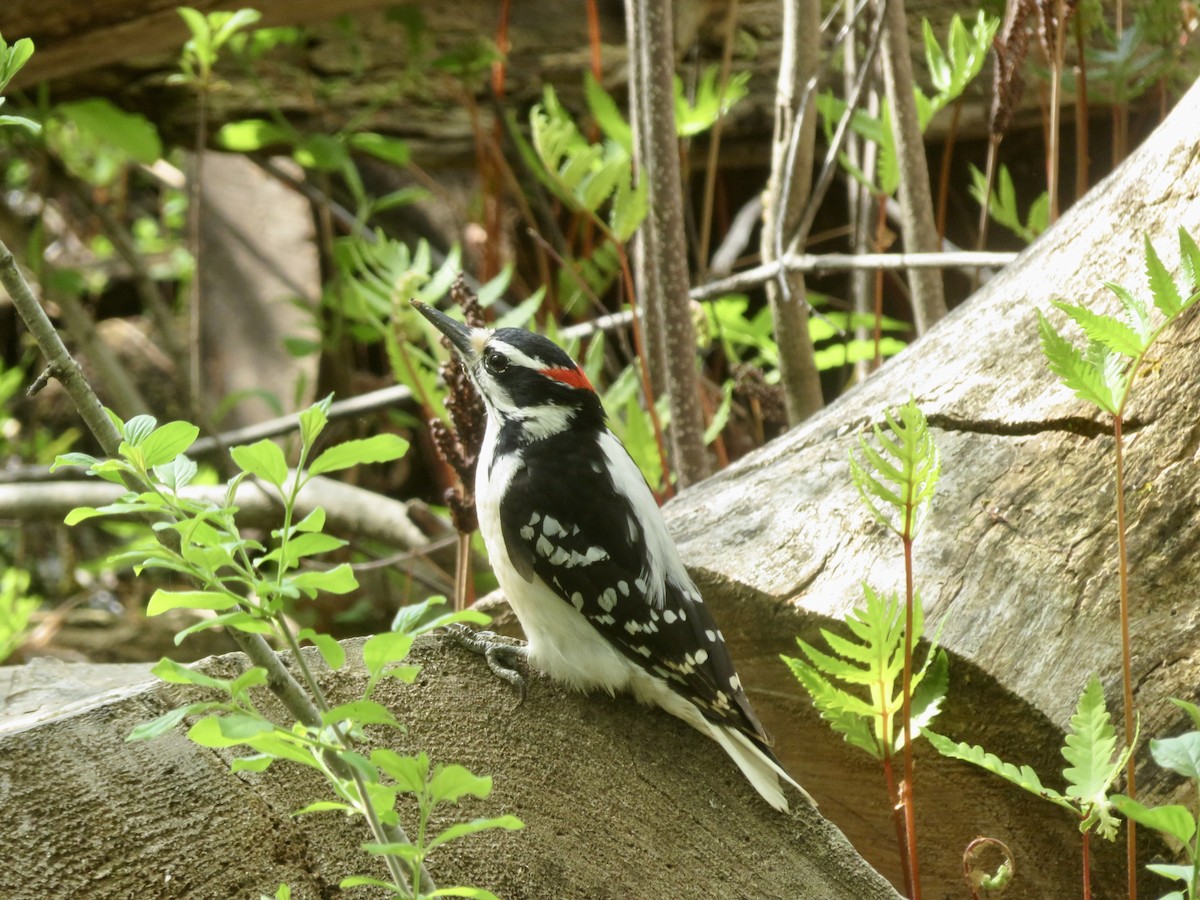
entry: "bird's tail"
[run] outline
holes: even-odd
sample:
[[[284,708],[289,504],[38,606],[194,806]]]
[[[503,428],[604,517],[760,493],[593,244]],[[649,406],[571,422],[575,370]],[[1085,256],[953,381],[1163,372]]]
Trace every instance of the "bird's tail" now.
[[[789,809],[788,802],[779,784],[779,778],[792,785],[816,808],[816,802],[801,785],[794,780],[771,755],[756,743],[745,733],[731,726],[705,721],[709,735],[720,744],[759,793],[773,808],[786,813]]]

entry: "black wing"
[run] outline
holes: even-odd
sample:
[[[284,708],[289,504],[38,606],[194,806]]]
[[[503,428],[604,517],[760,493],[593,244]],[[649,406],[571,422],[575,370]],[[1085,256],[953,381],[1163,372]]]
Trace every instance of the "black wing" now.
[[[552,437],[524,448],[524,466],[516,473],[499,511],[509,556],[520,575],[530,581],[536,576],[577,609],[610,642],[641,667],[662,677],[672,688],[697,705],[710,720],[739,728],[766,748],[770,741],[744,695],[724,639],[681,563],[641,472],[614,439],[621,461],[606,460],[598,445],[588,445],[592,456],[582,455],[578,442],[567,443]],[[644,490],[651,512],[635,515],[625,492]],[[664,565],[652,566],[647,548],[656,549]]]

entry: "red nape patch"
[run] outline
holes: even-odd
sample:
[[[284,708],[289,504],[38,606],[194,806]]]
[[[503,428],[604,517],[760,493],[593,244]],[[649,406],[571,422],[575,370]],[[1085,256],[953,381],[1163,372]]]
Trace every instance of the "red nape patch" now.
[[[554,368],[544,368],[540,370],[543,375],[572,387],[586,390],[595,391],[585,373],[579,367],[556,367]]]

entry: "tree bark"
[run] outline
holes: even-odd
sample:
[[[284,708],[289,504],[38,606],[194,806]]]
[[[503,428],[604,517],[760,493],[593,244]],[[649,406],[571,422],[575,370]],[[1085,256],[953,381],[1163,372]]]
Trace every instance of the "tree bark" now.
[[[915,105],[913,76],[904,0],[878,0],[884,4],[885,28],[883,59],[885,89],[891,110],[893,133],[900,176],[899,197],[902,210],[901,227],[906,252],[934,252],[941,249],[933,211],[932,197],[923,136]],[[923,334],[947,313],[941,271],[919,270],[908,273],[914,319],[918,335]]]
[[[657,322],[662,331],[656,339],[665,365],[671,415],[669,429],[672,456],[671,465],[679,487],[687,487],[711,473],[703,438],[705,428],[696,363],[696,339],[689,296],[688,256],[684,232],[682,191],[674,107],[674,57],[670,3],[665,0],[634,0],[631,38],[641,90],[636,107],[640,114],[634,138],[639,148],[640,177],[648,181],[649,214],[643,228],[649,231],[647,248],[653,249],[653,257],[644,254],[645,271],[658,290],[651,291],[649,300],[660,304],[657,316],[647,314],[647,325]]]
[[[771,173],[763,203],[763,224],[760,252],[764,265],[780,260],[789,245],[809,201],[813,167],[817,113],[807,88],[819,65],[820,8],[816,0],[783,0],[783,38],[776,98]],[[809,331],[805,280],[801,272],[789,271],[766,283],[780,358],[780,374],[790,424],[798,424],[823,406],[823,397]]]

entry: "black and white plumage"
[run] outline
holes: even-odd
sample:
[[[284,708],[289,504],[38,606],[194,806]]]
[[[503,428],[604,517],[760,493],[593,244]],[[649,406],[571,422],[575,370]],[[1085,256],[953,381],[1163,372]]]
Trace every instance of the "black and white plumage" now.
[[[645,478],[607,425],[601,402],[582,370],[563,350],[546,338],[521,329],[472,329],[423,304],[414,304],[452,343],[485,403],[489,420],[477,467],[475,498],[480,526],[498,581],[526,633],[529,664],[555,679],[582,690],[630,691],[641,701],[658,706],[718,741],[768,803],[785,812],[788,804],[778,783],[779,776],[808,796],[782,768],[769,748],[769,739],[745,695],[722,636],[685,569]]]

